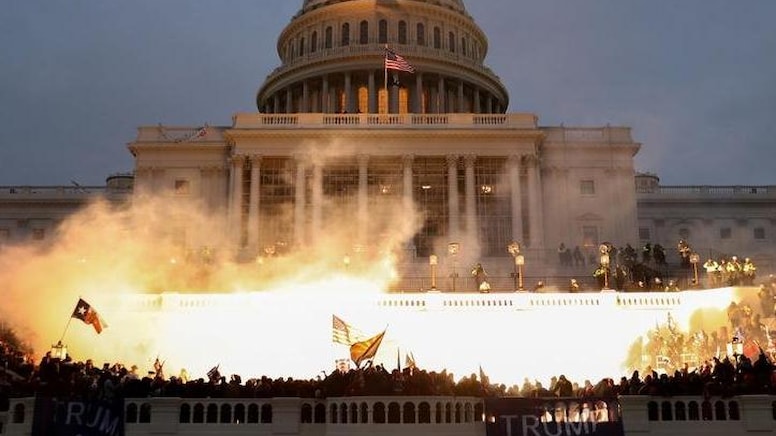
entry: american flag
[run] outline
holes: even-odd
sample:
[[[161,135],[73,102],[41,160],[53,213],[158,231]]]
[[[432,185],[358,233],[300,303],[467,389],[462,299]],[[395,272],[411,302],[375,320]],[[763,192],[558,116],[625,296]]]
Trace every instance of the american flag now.
[[[387,48],[385,50],[385,68],[389,70],[395,70],[402,71],[410,73],[414,73],[415,71],[414,67],[407,62],[406,59]]]
[[[347,345],[349,346],[356,342],[361,340],[364,336],[362,332],[354,328],[336,315],[332,315],[332,342]]]

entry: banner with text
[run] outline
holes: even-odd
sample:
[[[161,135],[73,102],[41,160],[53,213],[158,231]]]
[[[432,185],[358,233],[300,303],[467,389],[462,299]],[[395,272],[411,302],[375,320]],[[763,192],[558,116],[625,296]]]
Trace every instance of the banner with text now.
[[[624,436],[623,426],[619,416],[619,407],[616,400],[565,398],[550,399],[542,398],[487,398],[485,402],[485,409],[487,436]]]
[[[32,436],[124,436],[123,399],[117,399],[111,402],[98,401],[62,400],[46,397],[37,397],[35,403],[35,410],[33,415]]]

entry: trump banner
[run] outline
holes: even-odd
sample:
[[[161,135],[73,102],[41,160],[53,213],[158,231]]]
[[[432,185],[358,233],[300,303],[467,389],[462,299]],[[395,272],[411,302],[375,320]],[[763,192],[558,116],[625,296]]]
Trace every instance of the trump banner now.
[[[624,436],[623,426],[618,414],[619,407],[616,400],[571,398],[486,398],[485,403],[486,427],[486,436],[579,436],[583,435],[598,436]]]

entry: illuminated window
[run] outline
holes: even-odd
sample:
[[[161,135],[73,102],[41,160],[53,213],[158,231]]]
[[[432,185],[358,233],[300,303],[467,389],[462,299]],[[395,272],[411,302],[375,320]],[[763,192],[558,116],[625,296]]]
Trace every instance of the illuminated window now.
[[[766,239],[765,234],[765,229],[761,227],[759,227],[753,229],[753,238],[756,240],[762,240]],[[2,241],[2,235],[0,232],[0,241]],[[1,228],[0,231],[1,233]]]
[[[175,195],[190,195],[190,181],[183,179],[179,179],[174,182]]]
[[[721,228],[720,231],[720,239],[730,239],[732,236],[732,229],[728,227],[724,228]]]
[[[593,180],[581,180],[580,183],[580,193],[583,195],[594,195],[595,193],[595,181]]]

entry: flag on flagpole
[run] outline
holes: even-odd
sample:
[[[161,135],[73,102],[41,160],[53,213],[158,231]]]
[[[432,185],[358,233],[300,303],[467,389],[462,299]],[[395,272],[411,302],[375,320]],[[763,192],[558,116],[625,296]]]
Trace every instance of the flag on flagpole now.
[[[386,331],[384,331],[375,336],[362,341],[356,342],[350,346],[350,350],[351,358],[358,368],[360,368],[361,363],[366,360],[373,358],[376,354],[379,347],[380,346]]]
[[[386,70],[393,70],[402,71],[410,73],[415,73],[415,68],[404,58],[386,47],[385,50],[385,58],[384,62]]]
[[[103,320],[95,309],[83,299],[80,298],[70,318],[75,318],[80,320],[87,324],[91,325],[99,335],[103,329],[107,327],[107,323]]]
[[[351,334],[351,327],[344,321],[336,315],[332,315],[332,342],[347,345],[351,345],[355,341]]]

